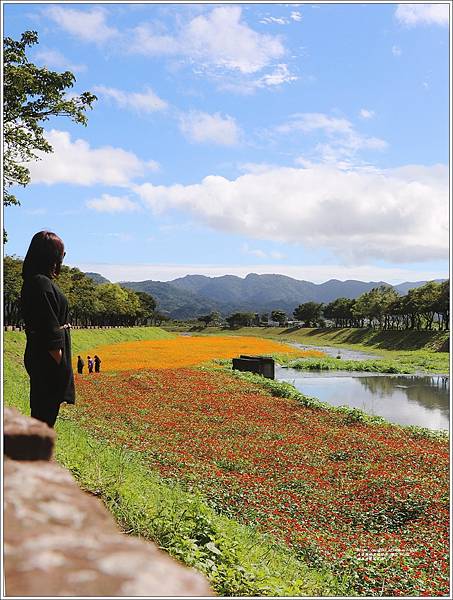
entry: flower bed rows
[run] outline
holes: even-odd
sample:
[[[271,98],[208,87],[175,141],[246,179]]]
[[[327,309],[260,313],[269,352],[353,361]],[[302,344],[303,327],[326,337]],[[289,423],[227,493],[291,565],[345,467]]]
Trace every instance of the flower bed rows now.
[[[111,371],[139,369],[179,368],[196,365],[217,358],[232,358],[241,354],[273,354],[282,353],[289,354],[295,357],[323,357],[324,353],[314,350],[301,350],[289,345],[276,341],[243,336],[239,337],[225,336],[206,337],[200,336],[180,336],[176,338],[127,342],[102,346],[102,348],[89,350],[87,355],[99,354],[102,360],[102,371]]]
[[[303,407],[293,400],[272,397],[256,385],[237,380],[227,373],[185,369],[134,370],[78,377],[79,419],[100,437],[144,453],[150,465],[164,477],[182,482],[190,489],[200,490],[219,511],[243,522],[253,524],[288,544],[296,554],[315,566],[325,566],[350,577],[357,592],[368,595],[444,595],[448,593],[448,447],[445,442],[414,437],[400,428],[348,423],[345,414]]]

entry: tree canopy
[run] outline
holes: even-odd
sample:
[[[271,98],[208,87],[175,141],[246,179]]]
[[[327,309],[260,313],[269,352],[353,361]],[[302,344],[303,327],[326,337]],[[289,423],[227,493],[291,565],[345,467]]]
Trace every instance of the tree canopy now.
[[[317,323],[321,317],[322,309],[324,304],[311,301],[302,304],[297,307],[293,312],[294,317],[298,320],[305,322],[307,326],[309,326],[314,323]]]
[[[167,317],[155,310],[156,303],[153,297],[143,292],[137,292],[112,283],[97,284],[89,277],[79,269],[63,266],[56,282],[67,298],[69,305],[69,319],[72,324],[81,326],[96,325],[143,325],[160,322]],[[12,325],[20,325],[22,321],[20,310],[20,294],[22,283],[22,260],[13,256],[5,256],[4,263],[4,323]]]
[[[26,186],[30,181],[30,175],[27,163],[39,159],[39,154],[52,152],[52,147],[46,139],[42,123],[55,116],[64,116],[81,125],[87,125],[86,109],[91,109],[96,96],[89,92],[84,92],[79,95],[67,95],[68,90],[72,88],[75,82],[75,77],[69,70],[59,73],[34,65],[27,57],[27,50],[38,42],[38,35],[36,31],[24,31],[19,42],[7,36],[4,40],[4,81],[3,85],[4,105],[3,123],[4,139],[4,205],[16,205],[20,202],[9,190],[12,185]]]

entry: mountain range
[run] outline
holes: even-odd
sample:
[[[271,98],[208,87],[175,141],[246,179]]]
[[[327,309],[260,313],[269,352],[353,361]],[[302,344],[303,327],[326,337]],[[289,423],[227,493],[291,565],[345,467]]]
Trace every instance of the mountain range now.
[[[243,278],[231,275],[216,277],[209,277],[202,275],[189,275],[166,282],[149,280],[138,282],[119,282],[122,286],[137,291],[141,291],[151,294],[157,302],[159,311],[168,313],[173,319],[187,319],[218,311],[225,316],[237,311],[247,311],[263,313],[278,309],[284,310],[289,316],[300,303],[311,301],[327,303],[340,297],[355,298],[379,285],[389,285],[382,281],[376,282],[366,282],[355,280],[340,281],[335,279],[319,284],[276,274],[266,274],[260,275],[252,273]],[[426,281],[406,282],[392,286],[403,295],[410,289],[423,285]],[[109,281],[97,273],[86,273],[97,282]]]

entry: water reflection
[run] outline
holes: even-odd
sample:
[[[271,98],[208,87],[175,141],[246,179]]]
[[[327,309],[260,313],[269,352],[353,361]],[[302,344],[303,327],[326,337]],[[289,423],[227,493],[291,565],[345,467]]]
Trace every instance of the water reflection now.
[[[356,373],[307,374],[293,369],[276,369],[277,380],[287,381],[294,384],[296,388],[306,395],[315,397],[334,406],[346,405],[352,407],[359,408],[367,413],[384,417],[386,420],[400,424],[421,426],[433,429],[449,429],[449,379],[442,376],[427,376],[375,375]]]

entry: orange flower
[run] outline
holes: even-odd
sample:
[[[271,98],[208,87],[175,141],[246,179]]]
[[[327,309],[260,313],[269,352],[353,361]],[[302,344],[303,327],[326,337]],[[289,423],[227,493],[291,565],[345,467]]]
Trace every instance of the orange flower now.
[[[253,337],[237,336],[181,336],[176,338],[145,341],[135,341],[103,346],[88,350],[87,354],[92,355],[97,354],[101,357],[103,371],[180,368],[197,365],[210,360],[218,358],[227,359],[239,356],[241,354],[264,355],[281,353],[294,355],[298,357],[309,356],[323,356],[323,352],[313,351],[304,351],[280,342]]]

